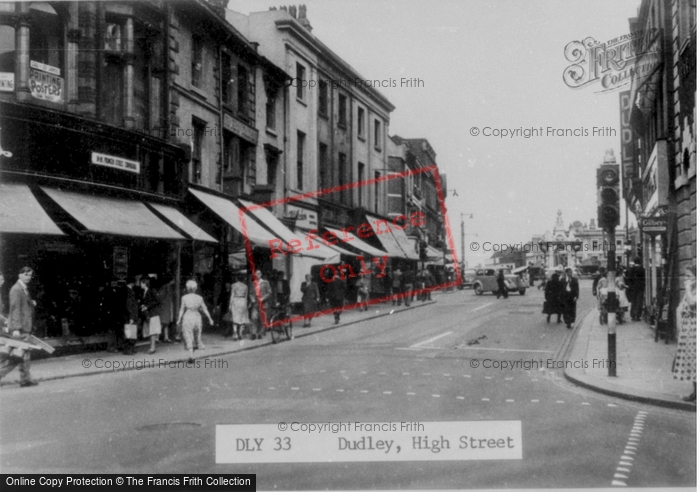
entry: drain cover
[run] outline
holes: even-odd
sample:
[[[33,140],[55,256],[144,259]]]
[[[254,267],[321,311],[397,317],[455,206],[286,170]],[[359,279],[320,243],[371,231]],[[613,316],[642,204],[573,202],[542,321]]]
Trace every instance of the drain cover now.
[[[143,431],[156,431],[176,429],[189,428],[195,428],[203,426],[199,423],[187,422],[172,422],[170,423],[165,423],[151,424],[143,426],[138,428],[138,430]]]

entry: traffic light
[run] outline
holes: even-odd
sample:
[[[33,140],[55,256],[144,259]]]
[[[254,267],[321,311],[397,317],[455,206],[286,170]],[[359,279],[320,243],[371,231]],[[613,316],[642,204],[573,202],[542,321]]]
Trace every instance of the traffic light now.
[[[620,167],[616,164],[603,164],[597,170],[598,206],[598,223],[601,228],[606,229],[613,229],[620,224]]]

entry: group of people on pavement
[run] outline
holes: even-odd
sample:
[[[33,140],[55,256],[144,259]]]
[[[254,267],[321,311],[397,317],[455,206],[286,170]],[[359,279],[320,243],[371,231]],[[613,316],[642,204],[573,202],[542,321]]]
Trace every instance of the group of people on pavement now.
[[[632,321],[641,321],[644,305],[645,279],[645,271],[641,264],[641,259],[636,258],[632,267],[627,270],[620,266],[616,271],[614,285],[610,285],[605,268],[601,267],[598,274],[594,279],[592,289],[593,295],[597,298],[601,324],[607,324],[608,304],[608,297],[611,290],[615,292],[618,305],[615,312],[618,324],[622,324],[625,320],[625,313],[630,311]]]
[[[265,318],[270,319],[279,308],[286,310],[289,304],[290,294],[289,282],[284,277],[283,271],[272,270],[268,277],[260,270],[255,270],[255,281],[243,271],[234,274],[233,283],[227,282],[222,292],[219,305],[221,320],[227,327],[227,334],[231,335],[234,340],[243,340],[243,331],[247,328],[251,339],[263,339],[266,334],[263,321],[263,311]]]
[[[571,329],[576,317],[577,302],[579,295],[579,286],[578,279],[573,276],[573,270],[570,268],[566,268],[562,276],[555,272],[546,283],[544,288],[545,294],[545,299],[543,307],[543,314],[547,315],[546,321],[549,323],[552,315],[557,314],[557,324],[562,323],[562,316],[567,328]]]

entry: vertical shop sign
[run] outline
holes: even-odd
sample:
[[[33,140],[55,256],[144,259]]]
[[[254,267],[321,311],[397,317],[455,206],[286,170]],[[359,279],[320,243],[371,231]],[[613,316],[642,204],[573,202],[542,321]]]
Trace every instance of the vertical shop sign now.
[[[128,250],[126,247],[116,246],[113,249],[113,276],[121,280],[126,280],[128,273]]]

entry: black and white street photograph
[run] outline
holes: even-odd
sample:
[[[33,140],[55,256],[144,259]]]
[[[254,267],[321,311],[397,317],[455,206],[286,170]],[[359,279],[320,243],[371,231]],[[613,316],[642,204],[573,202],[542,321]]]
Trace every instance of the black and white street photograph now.
[[[275,0],[0,0],[0,488],[11,491],[422,490],[697,490],[696,337],[697,309],[696,111],[697,1],[690,0],[312,0],[288,5]]]

